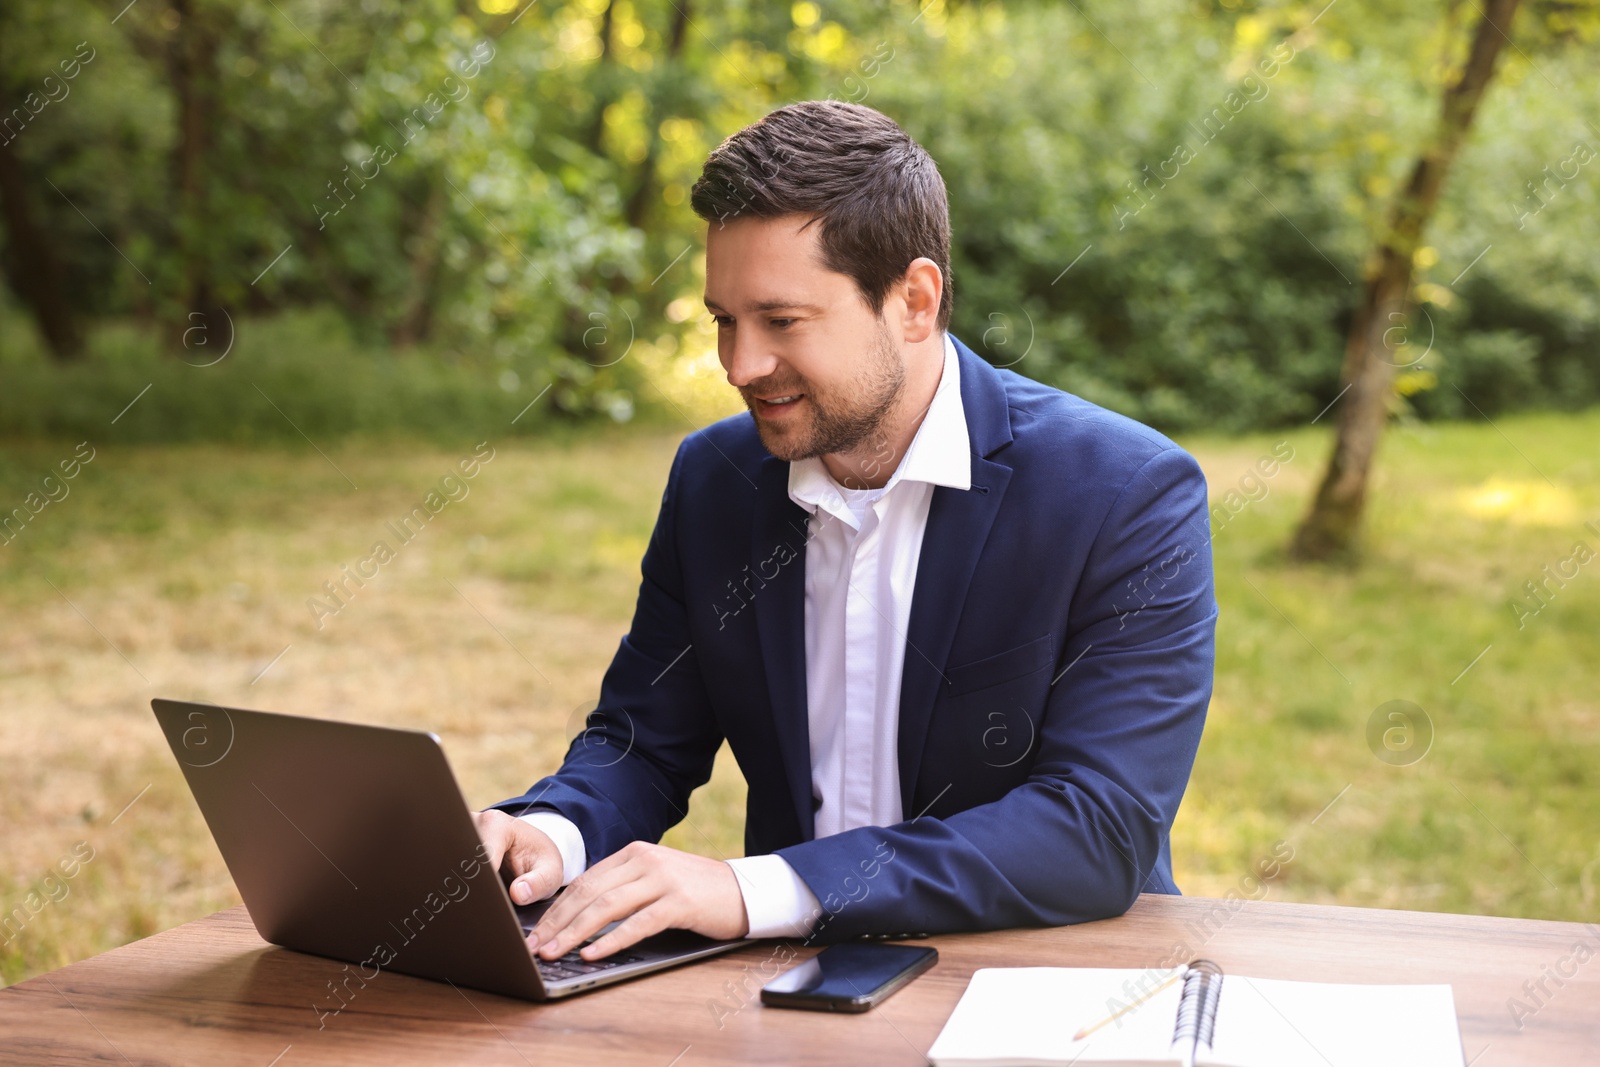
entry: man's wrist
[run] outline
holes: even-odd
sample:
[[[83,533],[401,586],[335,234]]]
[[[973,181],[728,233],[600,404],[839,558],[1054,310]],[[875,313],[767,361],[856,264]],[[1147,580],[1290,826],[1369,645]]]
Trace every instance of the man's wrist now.
[[[747,936],[753,938],[802,937],[808,935],[821,911],[820,902],[786,860],[776,855],[760,855],[726,860],[737,879],[743,900],[747,925]]]
[[[578,877],[586,868],[586,849],[581,833],[575,824],[557,812],[546,809],[521,815],[516,817],[543,833],[551,840],[560,856],[562,867],[561,885],[565,886]]]

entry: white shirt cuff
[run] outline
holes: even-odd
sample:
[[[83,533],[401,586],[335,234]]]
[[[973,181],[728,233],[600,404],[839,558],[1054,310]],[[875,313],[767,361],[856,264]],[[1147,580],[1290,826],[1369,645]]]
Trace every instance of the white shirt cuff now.
[[[821,913],[820,901],[790,865],[780,856],[769,854],[726,860],[739,882],[749,927],[747,937],[754,938],[802,937],[809,934]]]
[[[577,826],[565,817],[553,811],[541,810],[517,817],[544,833],[553,841],[561,857],[563,866],[562,886],[569,884],[586,869],[586,850],[581,833]]]

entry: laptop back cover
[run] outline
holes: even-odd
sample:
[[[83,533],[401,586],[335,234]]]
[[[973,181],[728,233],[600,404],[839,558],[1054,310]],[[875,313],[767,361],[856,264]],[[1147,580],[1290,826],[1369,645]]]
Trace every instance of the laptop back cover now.
[[[528,999],[543,997],[538,976],[498,873],[484,862],[480,839],[436,736],[421,732],[158,699],[151,705],[261,937],[283,947],[351,962],[365,981],[391,970]]]

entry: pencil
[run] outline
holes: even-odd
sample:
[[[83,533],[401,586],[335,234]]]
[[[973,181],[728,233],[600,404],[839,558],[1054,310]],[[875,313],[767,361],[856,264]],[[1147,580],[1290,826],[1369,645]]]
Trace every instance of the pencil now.
[[[1073,1041],[1079,1041],[1151,999],[1158,993],[1176,982],[1184,976],[1185,971],[1178,971],[1152,990],[1131,1002],[1094,1025],[1079,1030],[1074,1036]]]

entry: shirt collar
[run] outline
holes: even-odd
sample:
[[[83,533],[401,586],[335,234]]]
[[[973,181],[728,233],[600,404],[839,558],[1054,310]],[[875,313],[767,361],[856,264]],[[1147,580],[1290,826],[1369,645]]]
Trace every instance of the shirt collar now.
[[[902,481],[915,481],[965,490],[972,488],[970,441],[960,390],[960,370],[956,349],[948,331],[943,336],[944,358],[940,379],[929,407],[903,458],[882,491],[886,494]],[[813,514],[819,506],[855,525],[837,484],[819,457],[790,462],[788,489],[790,499]]]

